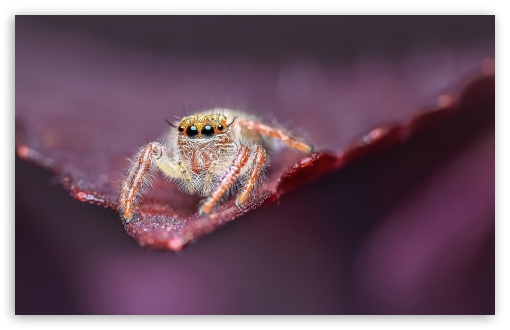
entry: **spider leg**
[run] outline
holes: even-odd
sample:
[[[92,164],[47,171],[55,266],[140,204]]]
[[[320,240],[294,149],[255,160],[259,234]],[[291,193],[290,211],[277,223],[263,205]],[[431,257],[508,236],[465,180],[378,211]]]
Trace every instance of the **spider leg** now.
[[[239,118],[234,122],[238,125],[247,129],[255,131],[262,135],[267,136],[271,138],[280,140],[289,146],[296,149],[306,153],[309,153],[313,151],[313,146],[309,145],[294,138],[282,130],[260,122],[243,118]]]
[[[238,196],[235,204],[239,206],[245,202],[249,195],[256,185],[265,164],[266,160],[266,151],[261,145],[255,145],[253,164],[250,171],[246,182],[241,192]]]
[[[201,207],[199,211],[200,214],[204,214],[209,213],[214,206],[222,196],[234,183],[241,173],[242,168],[246,165],[249,159],[251,153],[249,148],[245,145],[241,145],[238,150],[237,154],[229,168],[222,178],[219,184],[210,196],[206,200],[204,204]]]
[[[210,165],[207,169],[204,178],[202,190],[203,195],[210,195],[211,191],[213,187],[213,180],[216,173],[225,173],[229,169],[230,165],[225,160],[225,155],[231,152],[228,147],[222,147],[222,151],[217,154],[216,158]],[[234,153],[238,151],[234,151]]]
[[[140,195],[140,189],[149,184],[150,184],[151,174],[154,168],[152,165],[155,158],[160,158],[162,154],[162,150],[163,146],[158,143],[154,142],[148,144],[144,147],[136,154],[132,163],[133,163],[122,183],[121,192],[119,202],[119,211],[121,211],[121,215],[128,221],[132,216],[137,197]]]
[[[173,159],[169,154],[167,149],[161,144],[157,142],[152,142],[141,148],[138,153],[134,156],[131,167],[128,171],[122,183],[121,191],[119,201],[119,210],[124,219],[128,221],[132,218],[134,210],[142,191],[149,186],[153,177],[153,173],[155,169],[159,169],[166,175],[170,177],[183,179],[186,182],[190,182],[192,187],[191,177],[183,165]],[[194,192],[194,188],[189,189]]]

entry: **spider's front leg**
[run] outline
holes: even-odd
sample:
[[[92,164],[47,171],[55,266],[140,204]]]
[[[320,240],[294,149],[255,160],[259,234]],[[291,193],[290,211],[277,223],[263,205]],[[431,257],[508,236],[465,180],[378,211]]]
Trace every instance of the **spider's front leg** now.
[[[123,181],[121,191],[119,202],[119,210],[122,216],[128,221],[131,219],[135,205],[141,189],[150,184],[152,178],[151,174],[154,168],[153,161],[161,157],[163,146],[158,143],[154,142],[148,144],[139,151],[131,162],[133,162]]]
[[[134,210],[142,191],[150,185],[153,177],[153,173],[156,168],[160,170],[166,175],[170,177],[183,179],[188,190],[192,192],[194,191],[191,175],[182,164],[174,159],[163,145],[157,142],[152,142],[140,149],[132,161],[132,165],[128,171],[123,181],[119,201],[119,210],[124,219],[128,221],[132,218]]]
[[[212,193],[201,207],[199,211],[200,214],[204,214],[209,213],[214,206],[220,199],[223,195],[234,183],[241,173],[242,168],[248,163],[250,156],[250,149],[245,145],[241,145],[238,150],[237,154],[233,160],[229,168],[220,181],[218,185]]]
[[[216,159],[210,165],[207,169],[204,178],[202,191],[203,195],[210,195],[213,187],[213,180],[216,173],[224,173],[228,170],[230,165],[225,160],[225,155],[232,151],[228,147],[225,147],[217,154]]]

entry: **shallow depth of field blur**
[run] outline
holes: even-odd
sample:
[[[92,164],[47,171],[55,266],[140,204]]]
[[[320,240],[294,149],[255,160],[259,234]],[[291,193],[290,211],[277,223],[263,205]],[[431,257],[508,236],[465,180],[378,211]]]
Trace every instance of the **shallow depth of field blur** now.
[[[280,202],[248,213],[177,253],[147,250],[127,235],[116,212],[76,200],[61,186],[50,171],[15,157],[15,314],[495,314],[494,109],[480,109],[468,122],[448,121],[386,151],[365,158],[284,195]],[[111,160],[96,156],[105,150],[128,152],[166,132],[163,114],[168,110],[168,118],[214,106],[241,108],[300,131],[319,148],[340,152],[350,140],[369,129],[388,123],[405,123],[422,110],[437,107],[438,95],[458,92],[477,76],[494,57],[494,16],[122,16],[16,16],[16,127],[33,133],[65,131],[67,120],[73,120],[72,137],[62,145],[81,150],[85,160],[71,165],[85,172]],[[42,143],[51,143],[51,136],[41,134]]]

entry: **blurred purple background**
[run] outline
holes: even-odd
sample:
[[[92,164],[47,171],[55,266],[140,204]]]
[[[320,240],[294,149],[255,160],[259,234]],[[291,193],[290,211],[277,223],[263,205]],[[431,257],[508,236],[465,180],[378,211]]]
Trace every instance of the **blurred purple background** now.
[[[473,108],[396,147],[353,164],[284,196],[279,204],[252,211],[178,253],[150,251],[137,245],[125,232],[118,216],[112,211],[73,200],[48,171],[16,158],[15,198],[16,206],[16,314],[494,314],[494,108]],[[27,132],[32,146],[43,148],[73,133],[77,139],[56,143],[51,155],[64,167],[83,168],[90,179],[108,169],[107,155],[127,153],[164,130],[161,114],[178,115],[183,111],[214,105],[242,107],[285,123],[291,121],[320,147],[340,151],[349,140],[378,124],[406,121],[423,108],[435,107],[439,94],[456,90],[478,75],[484,59],[494,56],[494,16],[433,16],[209,17],[135,17],[131,16],[67,17],[16,16],[16,120]],[[56,127],[55,131],[48,141],[48,128]],[[140,121],[140,112],[146,112],[147,121]]]

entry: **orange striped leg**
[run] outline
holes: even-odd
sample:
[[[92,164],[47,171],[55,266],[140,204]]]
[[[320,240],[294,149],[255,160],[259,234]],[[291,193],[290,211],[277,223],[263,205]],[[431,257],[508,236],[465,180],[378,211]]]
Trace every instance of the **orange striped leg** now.
[[[248,129],[256,131],[262,135],[268,136],[268,137],[280,140],[289,146],[296,149],[306,153],[309,153],[313,151],[313,146],[307,144],[303,142],[299,141],[285,133],[285,132],[277,128],[275,128],[263,123],[255,121],[247,120],[239,118],[236,123]]]
[[[239,176],[244,165],[249,161],[250,151],[248,147],[244,145],[241,145],[236,156],[233,161],[229,169],[225,174],[216,188],[211,195],[202,206],[199,211],[200,214],[204,214],[209,213],[214,206],[223,195],[232,185]]]
[[[264,166],[266,159],[266,151],[262,146],[258,145],[256,146],[255,155],[252,167],[249,173],[248,178],[241,192],[238,196],[236,202],[238,206],[244,203],[255,186],[259,178]]]
[[[153,160],[161,157],[163,147],[158,143],[151,143],[146,146],[135,156],[133,164],[123,181],[119,203],[119,210],[121,211],[121,215],[128,221],[131,219],[139,192],[141,188],[150,183],[150,175],[147,174],[151,169]]]

